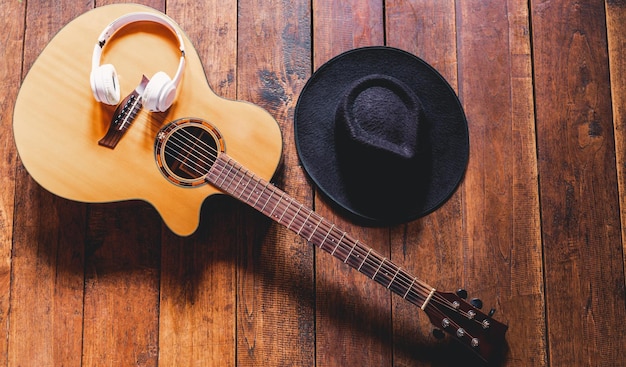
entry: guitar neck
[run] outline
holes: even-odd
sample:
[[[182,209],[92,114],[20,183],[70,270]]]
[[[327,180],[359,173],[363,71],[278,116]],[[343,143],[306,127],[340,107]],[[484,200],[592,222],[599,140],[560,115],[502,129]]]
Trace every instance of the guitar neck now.
[[[206,176],[205,180],[226,193],[249,205],[278,223],[283,225],[313,244],[410,302],[424,310],[435,292],[434,288],[426,284],[369,247],[354,238],[314,211],[306,207],[283,191],[251,172],[224,153],[220,153]]]

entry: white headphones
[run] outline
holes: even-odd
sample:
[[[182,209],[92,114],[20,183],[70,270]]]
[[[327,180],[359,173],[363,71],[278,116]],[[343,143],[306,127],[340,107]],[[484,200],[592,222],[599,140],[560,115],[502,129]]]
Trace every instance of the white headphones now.
[[[185,62],[185,56],[184,43],[181,35],[170,21],[154,13],[138,12],[124,15],[110,23],[101,33],[95,46],[92,58],[92,68],[90,76],[91,87],[95,99],[99,102],[111,105],[117,105],[120,100],[120,89],[118,77],[113,64],[100,65],[102,51],[106,43],[113,34],[126,25],[141,21],[149,21],[164,25],[175,34],[179,41],[181,55],[179,65],[173,80],[164,71],[159,71],[151,78],[142,95],[143,105],[152,112],[162,112],[167,110],[173,103],[176,93],[176,89],[182,78]]]

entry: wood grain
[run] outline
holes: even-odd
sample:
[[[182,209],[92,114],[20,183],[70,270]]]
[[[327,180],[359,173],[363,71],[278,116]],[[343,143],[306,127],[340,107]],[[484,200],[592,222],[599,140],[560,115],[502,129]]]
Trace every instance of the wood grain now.
[[[463,281],[473,293],[483,299],[486,309],[495,308],[499,318],[509,324],[507,358],[521,366],[528,365],[542,366],[547,363],[545,352],[528,353],[525,348],[541,351],[545,350],[543,277],[542,273],[541,238],[534,117],[532,70],[531,65],[529,10],[526,1],[488,2],[462,1],[457,8],[459,43],[459,93],[464,105],[470,128],[470,160],[463,188],[465,201],[465,252]]]
[[[278,366],[315,364],[313,282],[313,248],[303,240],[283,227],[272,224],[259,214],[246,209],[236,224],[239,232],[238,242],[237,315],[237,365],[245,366],[266,365]],[[292,118],[298,91],[302,88],[310,70],[310,7],[306,1],[245,0],[239,2],[238,59],[238,98],[250,101],[267,109],[279,122],[283,136],[283,159],[281,167],[272,181],[306,206],[311,206],[311,192],[298,165],[293,143]]]
[[[85,250],[85,281],[83,337],[90,342],[83,344],[83,364],[88,366],[121,365],[157,366],[158,338],[160,232],[157,226],[147,226],[139,228],[136,224],[139,218],[148,223],[153,222],[158,223],[158,217],[152,208],[145,204],[132,203],[104,209],[99,205],[91,206]]]
[[[608,58],[610,69],[611,83],[610,81],[612,103],[613,121],[615,140],[616,162],[620,203],[620,210],[623,253],[626,253],[626,217],[626,125],[626,78],[622,77],[626,74],[626,37],[622,36],[626,33],[626,2],[622,1],[607,1],[606,6],[607,20]],[[626,265],[626,255],[624,259]]]
[[[519,321],[519,325],[509,321],[511,328],[507,336],[511,348],[509,354],[522,365],[541,365],[546,358],[536,354],[528,355],[517,349],[518,341],[530,336],[542,346],[539,326],[543,317],[541,274],[539,206],[537,190],[529,30],[527,6],[521,2],[481,4],[467,0],[459,3],[427,2],[398,3],[397,8],[390,6],[388,26],[400,23],[404,28],[389,31],[388,41],[412,51],[439,66],[445,77],[456,87],[457,72],[463,77],[458,88],[469,122],[471,147],[470,160],[465,180],[455,195],[442,208],[397,234],[397,253],[416,262],[435,252],[438,261],[420,264],[421,270],[437,281],[439,286],[450,289],[467,288],[471,297],[482,297],[486,307],[496,307],[501,318]],[[523,296],[534,313],[506,316],[507,303],[521,302],[516,296]],[[425,357],[424,348],[408,348],[406,343],[399,342],[403,347],[398,353],[412,351],[409,361]],[[428,323],[424,321],[419,329],[427,342]],[[522,284],[524,288],[507,295],[504,291]],[[433,359],[453,358],[449,355],[431,355]],[[511,277],[517,274],[525,276],[523,283]],[[490,215],[493,219],[489,228],[483,225]],[[446,362],[454,365],[466,357],[461,354],[459,360]],[[514,213],[524,210],[528,215],[518,217]],[[511,282],[510,286],[496,288],[504,282]],[[498,252],[505,254],[505,267]],[[485,99],[492,101],[489,105],[480,104]],[[472,67],[481,64],[490,65],[485,68]],[[399,311],[411,315],[398,304]],[[411,37],[403,36],[412,31],[416,34]],[[508,142],[496,146],[491,142]],[[409,238],[418,243],[405,243]],[[406,326],[407,322],[403,319],[399,325]],[[403,335],[402,328],[394,334]],[[434,347],[430,341],[426,348]]]
[[[0,14],[6,16],[8,34],[0,40],[0,49],[4,50],[4,56],[0,61],[0,78],[4,92],[0,97],[0,159],[0,329],[8,331],[10,307],[12,253],[15,201],[17,156],[11,132],[11,112],[14,106],[14,97],[17,93],[21,78],[21,70],[23,46],[24,42],[23,35],[25,25],[23,21],[25,10],[23,6],[16,2],[0,3]],[[7,365],[9,340],[6,334],[0,338],[0,364]]]
[[[416,221],[393,229],[391,239],[392,259],[409,268],[414,268],[413,272],[440,291],[453,291],[464,286],[462,269],[464,241],[463,207],[464,203],[463,190],[459,188],[452,197],[441,207],[429,215]],[[386,24],[387,44],[413,53],[427,62],[442,74],[455,91],[457,90],[457,37],[455,1],[425,1],[391,1],[386,4]],[[425,314],[403,300],[394,298],[393,307],[394,362],[408,366],[419,365],[455,364],[449,359],[457,354],[442,353],[442,349],[453,347],[449,339],[440,341],[433,336],[433,327]]]
[[[387,366],[392,364],[391,331],[391,297],[388,291],[347,266],[318,250],[316,254],[316,337],[317,361],[318,365],[347,366]],[[331,58],[353,48],[367,46],[384,44],[384,23],[382,1],[341,1],[314,0],[313,5],[313,68],[317,69]],[[352,225],[348,219],[336,213],[320,194],[316,192],[315,208],[318,213],[336,223],[337,227],[348,229],[351,234],[386,257],[390,257],[389,229],[362,228]]]
[[[83,270],[84,252],[85,206],[54,197],[36,184],[22,167],[18,166],[16,176],[15,209],[13,239],[10,319],[8,331],[9,346],[8,351],[8,365],[20,365],[26,362],[36,365],[55,365],[80,366],[81,360],[74,357],[82,355],[83,290],[84,279]],[[26,29],[24,35],[22,70],[28,71],[38,55],[55,33],[67,22],[89,8],[67,3],[29,2],[25,12]]]
[[[264,107],[278,122],[282,135],[282,163],[272,182],[442,292],[462,287],[497,310],[495,317],[509,325],[504,361],[498,366],[621,366],[626,358],[626,339],[618,328],[626,317],[626,246],[626,122],[625,117],[626,3],[622,0],[508,0],[504,1],[444,0],[331,1],[327,0],[249,0],[237,1],[140,0],[142,4],[164,11],[181,26],[197,54],[211,89],[220,97],[246,100]],[[4,32],[0,38],[2,87],[0,122],[0,330],[0,364],[10,366],[423,366],[476,365],[456,342],[432,338],[432,326],[419,310],[234,199],[216,195],[203,204],[199,231],[185,238],[172,233],[149,204],[137,202],[86,205],[56,197],[32,179],[14,145],[12,114],[20,85],[49,41],[71,20],[95,7],[122,1],[92,2],[1,1],[0,7]],[[310,184],[299,163],[293,137],[293,111],[300,92],[313,71],[335,55],[355,47],[385,44],[410,51],[434,66],[458,92],[469,121],[471,151],[467,174],[453,197],[434,213],[405,225],[388,228],[364,228],[336,211]],[[46,85],[40,94],[52,100],[59,94],[54,85]],[[77,44],[96,41],[77,34]],[[251,149],[251,155],[265,157],[263,150]],[[169,59],[147,61],[147,68]],[[233,145],[251,147],[250,140]]]
[[[220,198],[209,202],[202,218],[200,229],[193,236],[181,238],[164,229],[162,239],[159,333],[159,366],[235,366],[236,341],[236,265],[237,243],[235,234],[238,227],[240,207],[233,205],[231,201]],[[236,99],[237,13],[236,2],[207,2],[169,1],[168,6],[168,15],[177,21],[186,32],[201,58],[209,84],[219,96]]]
[[[536,1],[532,3],[533,45],[537,120],[538,150],[544,255],[549,360],[552,365],[585,365],[589,363],[604,365],[618,365],[623,363],[626,337],[613,333],[614,321],[625,319],[624,294],[624,265],[620,233],[619,204],[615,166],[615,150],[613,132],[604,4],[596,2]]]
[[[156,366],[158,353],[158,328],[160,257],[160,221],[153,208],[145,203],[133,202],[123,204],[93,205],[89,207],[85,248],[85,268],[83,337],[90,342],[83,343],[83,366],[120,365]],[[163,11],[165,5],[163,1],[143,1],[143,4]],[[114,4],[114,2],[97,3],[103,5]]]

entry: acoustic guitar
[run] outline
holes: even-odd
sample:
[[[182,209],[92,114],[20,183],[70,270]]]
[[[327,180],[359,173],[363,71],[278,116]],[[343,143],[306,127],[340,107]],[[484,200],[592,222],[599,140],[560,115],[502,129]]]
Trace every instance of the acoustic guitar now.
[[[251,206],[267,216],[424,311],[436,328],[449,334],[472,351],[484,362],[493,362],[500,353],[507,326],[492,318],[493,311],[483,314],[478,303],[465,301],[466,292],[448,293],[438,291],[299,202],[269,182],[279,163],[282,151],[282,138],[278,124],[270,114],[254,104],[220,98],[209,87],[199,56],[186,36],[182,36],[185,48],[185,70],[174,102],[166,112],[150,112],[140,106],[138,97],[148,78],[158,71],[173,73],[178,68],[180,53],[177,36],[163,27],[148,22],[128,25],[117,32],[103,52],[102,60],[116,66],[122,91],[132,91],[118,107],[101,104],[94,99],[90,85],[92,51],[100,33],[114,19],[131,12],[148,12],[164,15],[144,6],[124,4],[99,7],[78,17],[63,28],[48,44],[25,77],[16,101],[13,126],[16,145],[24,166],[39,184],[54,194],[72,200],[91,203],[141,199],[153,205],[172,232],[184,236],[193,233],[199,225],[200,209],[205,199],[214,194],[227,194]]]

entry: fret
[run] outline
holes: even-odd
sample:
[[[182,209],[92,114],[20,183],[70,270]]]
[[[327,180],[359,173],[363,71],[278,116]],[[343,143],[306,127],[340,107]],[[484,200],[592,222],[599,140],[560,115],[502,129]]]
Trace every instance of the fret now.
[[[382,263],[378,272],[373,279],[377,281],[380,284],[391,290],[395,293],[400,294],[396,287],[392,287],[393,282],[400,270],[395,264],[391,262],[388,258],[384,258]]]
[[[260,192],[256,200],[252,205],[252,207],[257,208],[257,205],[264,192],[265,192],[269,183],[265,181],[263,189]]]
[[[300,236],[306,224],[310,217],[311,213],[311,211],[308,211],[308,215],[307,216],[303,221],[302,225],[298,231],[296,233]]]
[[[249,204],[250,198],[257,186],[259,181],[256,176],[252,173],[244,170],[244,174],[243,189],[240,198],[243,202]],[[251,184],[254,183],[254,185]]]
[[[237,173],[239,168],[237,166],[233,166],[233,168],[228,174],[228,181],[227,186],[230,193],[236,194],[233,189],[234,182],[237,177]]]
[[[326,240],[335,226],[336,225],[332,224],[329,230],[324,238],[319,245],[319,248],[322,249],[323,249],[323,246]]]
[[[239,177],[239,180],[233,191],[237,193],[238,193],[238,197],[241,201],[241,199],[246,190],[246,188],[249,183],[249,179],[248,172],[242,167],[238,167],[237,177]]]
[[[269,204],[266,210],[270,213],[264,213],[270,218],[276,220],[275,218],[278,218],[278,213],[282,209],[282,205],[284,193],[280,190],[276,190],[274,186],[272,186],[272,195],[271,202],[270,204],[274,206],[270,212],[269,208],[270,210],[270,206]],[[277,212],[275,216],[271,216],[273,212]]]
[[[271,218],[272,218],[274,211],[275,213],[276,208],[278,208],[281,202],[283,197],[282,198],[282,194],[278,199],[278,200],[276,204],[272,210],[267,216]]]
[[[256,209],[258,210],[262,213],[266,215],[267,215],[266,207],[271,203],[275,192],[271,184],[268,184],[266,190],[261,194],[265,196],[262,198],[262,202],[264,200],[262,207],[260,209]]]
[[[224,187],[224,183],[225,183],[227,177],[229,176],[230,172],[231,171],[233,166],[231,164],[228,168],[228,172],[225,173],[227,174],[223,177],[222,182],[219,186],[222,187]],[[224,173],[223,170],[222,173]]]
[[[232,164],[226,164],[224,165],[224,169],[222,172],[222,182],[220,186],[226,191],[230,193],[229,187],[232,182],[232,180],[231,173],[234,167]],[[231,163],[229,162],[224,162],[227,163]]]
[[[245,174],[241,176],[235,187],[232,191],[236,194],[240,184],[245,176]],[[235,173],[234,179],[235,178],[239,175],[237,174],[242,172],[241,171],[241,168],[243,167],[238,167],[237,171],[238,173]],[[236,195],[240,198],[242,193],[238,194],[240,195]]]
[[[346,263],[347,263],[348,260],[354,249],[358,244],[359,241],[357,240],[351,248],[350,251],[343,262]]]
[[[364,265],[366,260],[367,261],[366,257],[369,255],[368,248],[359,244],[355,249],[350,258],[348,259],[347,264],[348,264],[356,269]]]
[[[222,181],[225,181],[226,179],[226,175],[227,169],[226,165],[221,165],[221,169],[219,173],[219,176],[215,179],[222,179]]]
[[[418,278],[413,278],[413,280],[409,286],[406,292],[403,297],[403,299],[407,299],[406,298],[412,288],[414,284],[417,279]]]
[[[254,193],[259,183],[259,180],[255,180],[255,184],[250,193],[245,201],[245,202],[249,204],[253,193]]]
[[[217,160],[210,170],[209,169],[209,174],[206,175],[208,176],[210,175],[214,177],[211,181],[211,182],[215,182],[219,180],[223,172],[224,166],[220,160]],[[216,168],[220,168],[219,172],[213,172],[218,169]]]
[[[356,270],[361,271],[361,269],[363,265],[372,251],[373,251],[373,249],[369,249],[368,253],[365,256],[362,262],[358,268],[358,269]]]
[[[394,282],[389,287],[392,291],[401,296],[405,299],[413,303],[416,301],[416,296],[422,298],[424,297],[419,288],[420,280],[414,277],[410,274],[404,270],[400,270]],[[429,288],[431,286],[425,285]]]
[[[288,225],[287,226],[288,229],[293,230],[291,227],[295,219],[299,213],[302,207],[301,203],[299,207],[298,208],[298,209]]]
[[[284,200],[286,201],[286,205],[285,209],[280,217],[277,221],[282,224],[282,220],[284,216],[288,210],[291,204],[291,202],[288,197]]]
[[[345,233],[344,231],[341,237],[337,243],[337,244],[331,253],[331,255],[333,255],[334,257],[335,252],[341,243],[343,239],[346,235],[346,231]]]
[[[262,213],[266,214],[265,212],[265,208],[270,201],[274,193],[273,191],[270,191],[270,194],[267,200],[260,210]]]
[[[312,230],[311,234],[307,239],[308,242],[311,242],[311,239],[316,232],[317,234],[317,229],[318,229],[320,224],[321,224],[323,220],[324,219],[318,216],[319,220],[317,224],[313,230]]]
[[[237,197],[237,192],[233,189],[233,185],[235,185],[235,180],[237,177],[237,168],[236,166],[234,171],[232,171],[232,177],[229,177],[228,189],[230,193],[232,193],[233,196]]]
[[[374,274],[371,278],[374,279],[380,270],[380,269],[384,263],[384,262],[386,259],[386,257],[384,257],[381,262],[377,269],[376,270]]]
[[[396,278],[401,269],[401,267],[399,267],[397,271],[395,273],[393,277],[390,281],[386,288],[389,289],[392,284]]]

